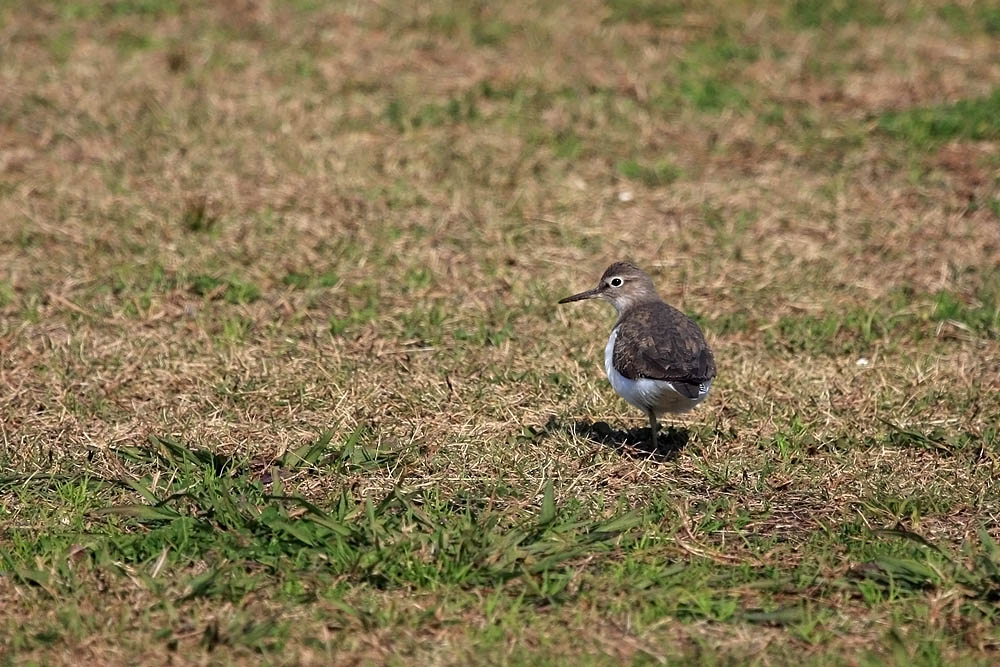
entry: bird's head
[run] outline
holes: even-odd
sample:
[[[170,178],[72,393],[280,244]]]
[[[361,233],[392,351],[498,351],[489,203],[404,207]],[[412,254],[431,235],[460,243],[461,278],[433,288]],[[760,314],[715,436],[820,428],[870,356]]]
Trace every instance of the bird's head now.
[[[646,273],[636,266],[628,262],[616,262],[607,268],[596,287],[586,291],[561,299],[558,303],[562,304],[587,299],[601,298],[610,302],[619,314],[635,304],[646,301],[660,299],[651,279]]]

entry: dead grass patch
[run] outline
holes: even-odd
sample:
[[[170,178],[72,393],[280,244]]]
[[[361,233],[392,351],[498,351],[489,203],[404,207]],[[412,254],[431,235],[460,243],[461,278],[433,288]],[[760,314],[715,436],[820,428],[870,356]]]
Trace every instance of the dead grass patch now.
[[[3,647],[25,661],[130,663],[165,654],[184,660],[443,663],[758,659],[988,660],[996,650],[994,555],[982,534],[997,536],[996,470],[1000,381],[996,140],[959,136],[928,146],[879,129],[883,113],[945,108],[990,94],[998,71],[988,21],[971,9],[963,24],[941,3],[873,8],[870,3],[730,5],[660,11],[643,2],[477,7],[435,2],[347,7],[277,2],[215,5],[146,1],[0,8],[0,85],[7,100],[0,112],[0,545],[10,556],[0,577],[0,601],[9,612]],[[121,484],[176,481],[182,473],[121,458],[122,448],[148,449],[150,434],[234,458],[256,476],[327,509],[344,492],[361,502],[398,490],[445,497],[435,520],[448,527],[472,507],[510,527],[554,505],[592,523],[631,509],[643,513],[636,547],[578,554],[562,567],[483,585],[425,578],[394,587],[306,566],[285,552],[269,567],[203,551],[158,562],[115,553],[115,540],[139,539],[151,526],[96,518],[98,509],[144,500]],[[700,318],[716,352],[721,375],[705,408],[675,424],[687,438],[668,458],[590,436],[600,421],[621,432],[643,422],[602,380],[601,356],[612,313],[558,310],[554,302],[624,256],[648,268],[667,299]],[[332,442],[389,457],[367,467],[278,469],[329,429]],[[198,576],[219,567],[226,586],[192,588]],[[920,535],[949,555],[955,566],[904,535]],[[435,563],[427,549],[414,562]]]

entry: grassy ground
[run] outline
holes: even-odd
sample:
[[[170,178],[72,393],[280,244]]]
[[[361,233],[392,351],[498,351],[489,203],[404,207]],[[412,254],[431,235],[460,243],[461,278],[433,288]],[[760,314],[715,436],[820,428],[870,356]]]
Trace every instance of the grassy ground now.
[[[127,0],[0,2],[0,664],[104,663],[731,664],[994,664],[1000,657],[1000,491],[996,483],[1000,444],[1000,13],[993,2],[861,0],[766,2],[383,2]],[[600,364],[613,313],[596,304],[555,307],[557,298],[592,286],[607,263],[627,256],[649,270],[666,298],[700,320],[715,350],[720,375],[705,406],[672,424],[670,453],[641,450],[643,417],[611,392]]]

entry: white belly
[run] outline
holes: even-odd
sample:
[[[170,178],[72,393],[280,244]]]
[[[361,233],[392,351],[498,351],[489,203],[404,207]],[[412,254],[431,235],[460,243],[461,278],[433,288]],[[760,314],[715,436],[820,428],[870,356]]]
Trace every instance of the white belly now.
[[[605,351],[605,370],[614,390],[629,403],[645,412],[651,410],[658,416],[663,413],[681,413],[692,409],[705,399],[711,386],[711,381],[705,382],[696,398],[690,398],[678,392],[670,382],[645,378],[635,379],[626,378],[615,369],[613,363],[614,348],[617,335],[617,327],[611,333]]]

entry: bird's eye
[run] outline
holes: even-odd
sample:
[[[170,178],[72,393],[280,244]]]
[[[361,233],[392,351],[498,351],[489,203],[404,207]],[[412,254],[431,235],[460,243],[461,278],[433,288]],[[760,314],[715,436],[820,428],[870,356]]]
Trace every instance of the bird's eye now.
[[[615,277],[610,280],[609,284],[613,287],[619,287],[623,284],[623,280],[619,277]]]

